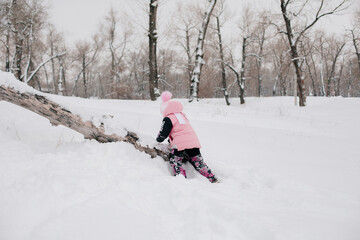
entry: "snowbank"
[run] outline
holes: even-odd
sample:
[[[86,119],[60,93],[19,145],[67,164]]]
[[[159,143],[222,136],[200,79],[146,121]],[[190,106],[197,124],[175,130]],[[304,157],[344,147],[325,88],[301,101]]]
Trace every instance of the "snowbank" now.
[[[360,165],[358,150],[358,141],[360,134],[360,100],[339,98],[308,98],[308,107],[302,108],[294,107],[292,98],[278,97],[274,98],[248,98],[245,106],[238,105],[238,99],[232,99],[232,105],[228,108],[222,99],[203,100],[198,103],[183,101],[184,109],[198,134],[203,147],[202,153],[207,163],[221,180],[221,184],[211,184],[186,164],[189,179],[171,176],[166,162],[159,158],[152,159],[125,143],[100,144],[94,141],[84,140],[80,134],[61,126],[54,127],[45,119],[33,113],[0,100],[0,239],[10,240],[21,239],[33,240],[78,239],[90,240],[105,239],[192,239],[297,240],[357,240],[360,235]],[[124,129],[135,130],[149,143],[153,143],[161,122],[159,102],[139,101],[95,100],[68,97],[48,96],[87,119],[106,121],[107,131],[120,132]],[[14,84],[8,74],[0,73],[0,84]],[[19,89],[29,90],[25,85],[19,83]]]

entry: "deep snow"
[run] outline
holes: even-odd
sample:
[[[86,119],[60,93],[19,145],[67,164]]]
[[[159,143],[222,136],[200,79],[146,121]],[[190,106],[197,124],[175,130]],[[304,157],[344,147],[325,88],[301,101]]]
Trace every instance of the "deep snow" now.
[[[54,127],[45,119],[33,113],[0,100],[0,240],[26,239],[31,240],[160,239],[184,239],[303,240],[356,240],[360,238],[360,159],[359,154],[360,120],[360,99],[342,98],[308,98],[308,106],[303,108],[295,107],[293,98],[287,97],[268,98],[247,98],[246,106],[239,106],[239,99],[232,99],[232,106],[226,106],[224,99],[205,99],[195,103],[180,100],[203,146],[202,151],[205,160],[222,183],[211,184],[187,165],[189,179],[171,176],[167,163],[159,158],[152,159],[125,143],[100,144],[94,141],[84,140],[81,135],[62,126]],[[143,144],[153,145],[161,123],[158,102],[84,99],[47,95],[53,100],[65,106],[73,112],[96,123],[105,122],[107,132],[124,133],[125,128],[140,134]],[[10,76],[0,72],[0,85],[13,83]],[[25,88],[20,84],[14,83],[20,90]]]

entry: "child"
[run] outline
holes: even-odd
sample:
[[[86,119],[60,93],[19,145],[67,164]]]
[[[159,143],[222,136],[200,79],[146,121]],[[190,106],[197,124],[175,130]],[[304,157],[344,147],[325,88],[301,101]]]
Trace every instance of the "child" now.
[[[161,94],[162,103],[161,106],[161,112],[164,117],[161,128],[156,140],[159,142],[163,142],[168,136],[170,141],[171,149],[170,157],[169,161],[175,175],[182,174],[186,179],[186,174],[185,170],[182,166],[182,162],[185,160],[189,160],[190,162],[199,173],[207,178],[210,182],[214,183],[218,181],[208,166],[204,162],[199,149],[201,147],[197,136],[190,124],[184,113],[182,113],[183,107],[179,101],[170,100],[172,95],[170,92],[166,91]]]

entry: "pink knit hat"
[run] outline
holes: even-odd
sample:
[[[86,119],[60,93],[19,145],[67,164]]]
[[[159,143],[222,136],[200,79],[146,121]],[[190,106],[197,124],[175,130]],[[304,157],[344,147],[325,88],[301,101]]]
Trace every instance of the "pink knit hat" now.
[[[168,103],[170,100],[172,96],[172,95],[169,91],[165,91],[161,94],[161,98],[162,102],[160,106],[160,109],[161,115],[167,106],[168,104]]]
[[[166,102],[170,100],[172,96],[172,94],[168,91],[164,91],[161,95],[162,102]]]

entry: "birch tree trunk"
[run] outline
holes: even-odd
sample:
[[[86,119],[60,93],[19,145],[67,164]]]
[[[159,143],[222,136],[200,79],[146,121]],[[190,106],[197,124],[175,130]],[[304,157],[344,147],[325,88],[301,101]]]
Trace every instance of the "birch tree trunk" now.
[[[323,60],[321,60],[320,68],[320,72],[321,86],[321,96],[325,96],[326,94],[325,90],[324,75],[324,71]]]
[[[6,57],[5,64],[5,70],[6,72],[10,72],[10,35],[12,24],[11,17],[12,19],[12,6],[14,1],[12,0],[6,6],[6,41],[5,45],[6,43],[5,49],[6,47],[5,59]]]
[[[190,29],[186,29],[186,46],[185,48],[187,56],[187,68],[189,84],[188,86],[190,87],[191,85],[192,70],[193,66],[191,58],[193,57],[191,57],[190,40]],[[188,88],[189,92],[188,92],[191,96],[191,88]]]
[[[246,51],[247,41],[247,37],[243,37],[242,52],[241,73],[240,71],[240,81],[238,81],[239,91],[239,93],[240,103],[243,104],[245,103],[244,95],[245,77],[245,67],[247,54]]]
[[[195,66],[192,74],[191,81],[190,93],[190,97],[189,101],[191,102],[195,99],[198,100],[198,95],[200,79],[201,71],[202,67],[205,63],[203,59],[204,53],[204,43],[207,29],[210,19],[211,15],[216,4],[216,0],[211,0],[207,9],[204,15],[203,22],[201,28],[200,28],[198,37],[196,50],[195,54]]]
[[[160,94],[158,88],[158,83],[157,62],[157,39],[158,37],[156,25],[157,21],[157,16],[158,0],[150,0],[150,4],[149,5],[150,9],[149,16],[149,31],[148,35],[149,39],[149,83],[150,97],[152,101],[155,101],[156,99]]]
[[[219,16],[217,16],[216,19],[217,24],[217,28],[219,43],[219,51],[221,63],[220,62],[221,68],[222,84],[225,100],[227,105],[230,105],[228,92],[226,80],[226,73],[224,57],[223,50],[222,38],[220,24]]]

